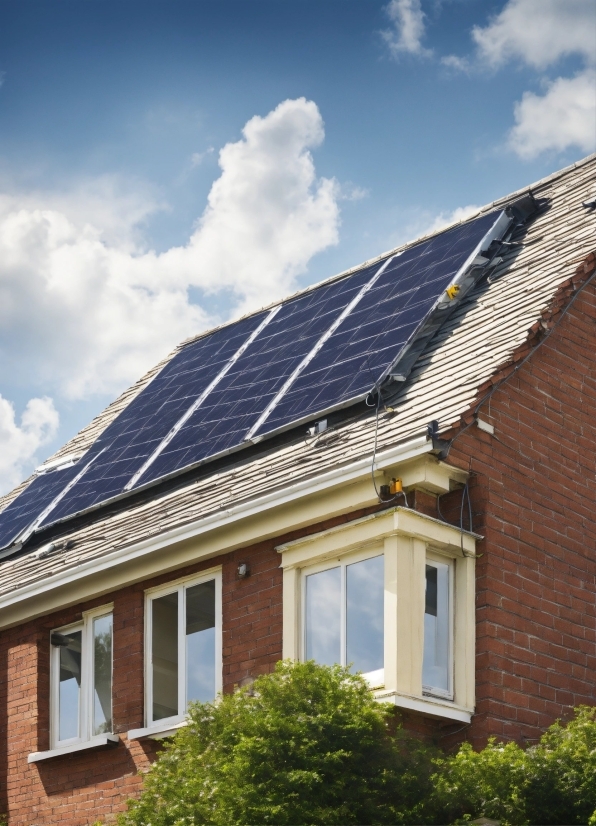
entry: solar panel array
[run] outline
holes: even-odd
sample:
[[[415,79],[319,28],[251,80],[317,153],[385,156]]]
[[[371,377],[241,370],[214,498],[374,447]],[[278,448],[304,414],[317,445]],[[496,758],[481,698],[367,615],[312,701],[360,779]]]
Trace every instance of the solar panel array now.
[[[5,547],[33,523],[47,526],[91,509],[165,477],[240,448],[255,441],[362,399],[385,379],[432,318],[436,326],[446,312],[445,290],[467,272],[474,257],[496,237],[502,237],[511,220],[496,211],[454,228],[339,279],[324,284],[279,305],[219,329],[183,347],[124,411],[110,424],[75,467],[38,476],[0,515],[0,547]]]

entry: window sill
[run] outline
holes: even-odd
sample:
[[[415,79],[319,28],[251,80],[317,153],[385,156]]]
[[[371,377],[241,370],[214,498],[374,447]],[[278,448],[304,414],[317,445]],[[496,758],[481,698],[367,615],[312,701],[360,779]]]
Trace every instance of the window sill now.
[[[188,724],[187,719],[179,722],[162,725],[155,725],[148,727],[130,730],[126,735],[129,741],[147,738],[157,740],[172,736],[181,728]]]
[[[113,748],[119,744],[120,738],[116,735],[103,735],[92,740],[73,744],[50,750],[30,753],[27,759],[29,763],[33,763],[72,753],[100,748]]]
[[[474,710],[457,705],[451,701],[435,697],[414,697],[391,692],[380,691],[375,693],[376,699],[382,702],[388,702],[405,709],[419,712],[423,714],[437,718],[448,719],[464,723],[470,723]]]

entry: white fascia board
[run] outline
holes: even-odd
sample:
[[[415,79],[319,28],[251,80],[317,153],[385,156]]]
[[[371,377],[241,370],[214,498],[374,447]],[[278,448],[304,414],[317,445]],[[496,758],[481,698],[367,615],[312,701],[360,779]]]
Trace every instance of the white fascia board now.
[[[103,735],[92,740],[44,751],[30,753],[27,759],[28,763],[38,762],[60,756],[87,750],[104,747],[114,747],[119,745],[120,739],[117,735]]]
[[[128,564],[169,546],[192,539],[251,517],[291,503],[308,496],[341,486],[370,474],[372,457],[369,455],[350,464],[327,472],[313,478],[305,479],[270,493],[225,509],[206,517],[172,529],[152,538],[121,547],[114,551],[78,564],[72,568],[25,585],[0,597],[0,612],[23,601],[33,599],[57,587],[70,584],[121,565]],[[425,433],[394,447],[378,453],[374,463],[375,470],[381,470],[432,451],[432,444]]]

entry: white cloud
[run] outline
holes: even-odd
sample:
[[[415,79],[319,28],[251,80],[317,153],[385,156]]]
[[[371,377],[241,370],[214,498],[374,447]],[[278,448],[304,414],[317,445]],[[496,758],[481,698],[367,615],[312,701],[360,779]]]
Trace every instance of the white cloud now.
[[[486,27],[474,27],[472,34],[478,50],[479,57],[491,67],[500,67],[513,58],[538,69],[544,69],[566,55],[580,54],[587,62],[594,62],[596,55],[595,41],[596,35],[596,7],[593,0],[508,0],[501,12],[493,18]]]
[[[46,397],[30,399],[20,419],[20,425],[16,423],[14,406],[0,395],[0,493],[11,489],[22,480],[37,462],[36,451],[55,437],[59,422],[59,417],[52,400]]]
[[[424,14],[422,10],[420,0],[391,0],[385,10],[393,25],[392,29],[382,31],[381,35],[386,43],[392,56],[396,58],[405,53],[421,57],[429,56],[433,52],[422,46],[422,39],[425,33]]]
[[[468,206],[459,207],[449,212],[441,212],[425,226],[425,229],[419,234],[424,235],[434,233],[448,226],[466,219],[475,214],[479,211],[480,206],[476,205],[466,205]]]
[[[266,116],[249,119],[239,141],[225,145],[219,154],[220,176],[212,186],[206,208],[187,244],[159,254],[142,248],[139,224],[160,205],[147,191],[140,196],[114,197],[114,183],[100,182],[86,202],[83,190],[52,196],[5,196],[0,199],[0,383],[16,375],[27,375],[29,382],[74,399],[101,392],[116,392],[139,375],[179,341],[219,320],[188,298],[191,287],[207,295],[223,295],[229,300],[230,316],[268,302],[295,288],[297,277],[305,271],[312,256],[339,240],[339,188],[333,180],[317,178],[310,150],[324,139],[323,121],[315,103],[302,99],[285,101]]]
[[[576,146],[584,152],[588,153],[596,149],[596,72],[589,69],[569,79],[561,77],[550,83],[545,94],[541,96],[527,91],[515,106],[515,125],[510,131],[508,141],[510,148],[523,159],[531,159],[543,152],[551,150],[562,151],[572,146]]]
[[[208,149],[202,152],[196,152],[191,155],[190,164],[192,170],[201,164],[205,158],[214,153],[214,147],[208,147]]]
[[[469,73],[470,69],[470,64],[468,59],[464,57],[460,57],[456,55],[449,55],[441,57],[441,64],[452,70]]]

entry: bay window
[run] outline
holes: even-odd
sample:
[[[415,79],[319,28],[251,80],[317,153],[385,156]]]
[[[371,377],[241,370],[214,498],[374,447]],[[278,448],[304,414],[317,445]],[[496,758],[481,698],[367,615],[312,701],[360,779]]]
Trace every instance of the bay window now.
[[[363,674],[379,699],[433,716],[469,722],[474,708],[475,627],[474,594],[475,536],[424,514],[402,507],[396,507],[278,546],[283,572],[283,657],[293,659],[313,659],[323,664],[339,663]]]

